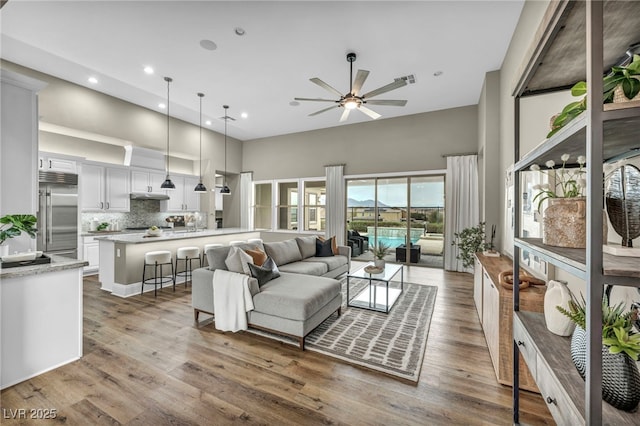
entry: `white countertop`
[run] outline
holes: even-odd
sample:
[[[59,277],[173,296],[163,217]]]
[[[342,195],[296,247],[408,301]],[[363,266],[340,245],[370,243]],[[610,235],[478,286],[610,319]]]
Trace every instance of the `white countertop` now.
[[[159,236],[148,236],[145,232],[137,233],[116,234],[96,236],[95,239],[102,241],[110,241],[116,243],[134,244],[151,243],[162,241],[208,237],[213,236],[230,235],[243,233],[254,232],[254,230],[237,228],[222,228],[224,229],[189,231],[165,231]]]
[[[81,268],[88,265],[88,261],[74,259],[61,256],[48,254],[51,258],[51,263],[39,264],[9,268],[0,268],[0,279],[15,278],[64,270]]]

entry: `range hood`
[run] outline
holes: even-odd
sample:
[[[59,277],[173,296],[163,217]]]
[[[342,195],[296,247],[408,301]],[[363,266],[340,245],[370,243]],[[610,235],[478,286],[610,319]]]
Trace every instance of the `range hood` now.
[[[130,193],[130,199],[135,200],[168,200],[171,198],[167,195],[162,193],[154,193],[138,192],[136,193]]]

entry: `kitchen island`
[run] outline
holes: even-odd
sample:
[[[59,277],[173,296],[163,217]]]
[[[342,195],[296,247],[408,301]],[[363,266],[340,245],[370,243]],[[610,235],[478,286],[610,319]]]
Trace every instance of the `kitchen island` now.
[[[0,388],[3,389],[78,359],[82,356],[83,305],[82,290],[82,268],[87,265],[86,261],[51,255],[51,263],[0,269],[0,365],[2,366],[0,376]]]
[[[181,247],[192,246],[198,246],[202,252],[205,244],[214,243],[226,244],[234,240],[245,240],[253,238],[260,238],[260,232],[237,228],[229,228],[225,229],[193,231],[167,231],[156,237],[149,236],[145,233],[114,235],[103,236],[94,238],[99,242],[99,279],[103,290],[108,291],[117,296],[124,297],[140,294],[142,273],[145,253],[150,251],[163,250],[170,250],[175,263],[176,250]],[[152,291],[154,286],[146,286],[145,291]],[[181,262],[179,270],[183,269],[183,262]],[[168,282],[165,286],[173,285]],[[197,267],[197,262],[193,265]]]

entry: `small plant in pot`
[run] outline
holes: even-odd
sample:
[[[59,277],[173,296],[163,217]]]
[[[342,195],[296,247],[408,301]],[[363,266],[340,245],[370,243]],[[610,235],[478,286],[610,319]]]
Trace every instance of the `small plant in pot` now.
[[[35,226],[37,219],[34,215],[18,215],[6,215],[0,218],[0,257],[4,251],[4,255],[8,255],[8,245],[3,244],[8,240],[12,238],[17,237],[23,233],[28,234],[31,238],[35,238],[37,230]]]
[[[640,334],[634,333],[632,327],[637,318],[637,310],[624,312],[624,303],[609,307],[608,298],[605,294],[602,305],[602,387],[603,399],[616,408],[628,411],[634,411],[640,402],[640,373],[636,362],[640,354]],[[571,341],[571,354],[573,363],[584,380],[586,372],[586,344],[587,340],[586,327],[586,304],[583,296],[579,302],[572,293],[568,310],[559,306],[555,308],[571,319],[576,325]]]
[[[477,226],[463,229],[460,233],[454,233],[454,241],[452,241],[452,245],[458,246],[459,252],[456,258],[462,261],[463,268],[472,268],[474,264],[474,257],[475,253],[483,251],[490,248],[490,244],[486,243],[485,238],[485,222],[480,222]]]
[[[391,246],[379,240],[377,243],[371,250],[375,258],[374,263],[376,267],[384,269],[385,263],[384,257],[388,254]]]

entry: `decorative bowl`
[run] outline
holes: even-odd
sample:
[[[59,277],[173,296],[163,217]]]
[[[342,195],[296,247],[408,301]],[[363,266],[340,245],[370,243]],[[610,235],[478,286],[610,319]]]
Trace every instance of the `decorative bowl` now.
[[[19,262],[23,261],[34,260],[36,257],[36,252],[24,252],[22,253],[18,253],[7,255],[2,257],[2,261],[5,262]]]
[[[158,236],[162,235],[163,230],[160,228],[154,230],[153,229],[149,229],[146,231],[147,235],[152,236]]]

